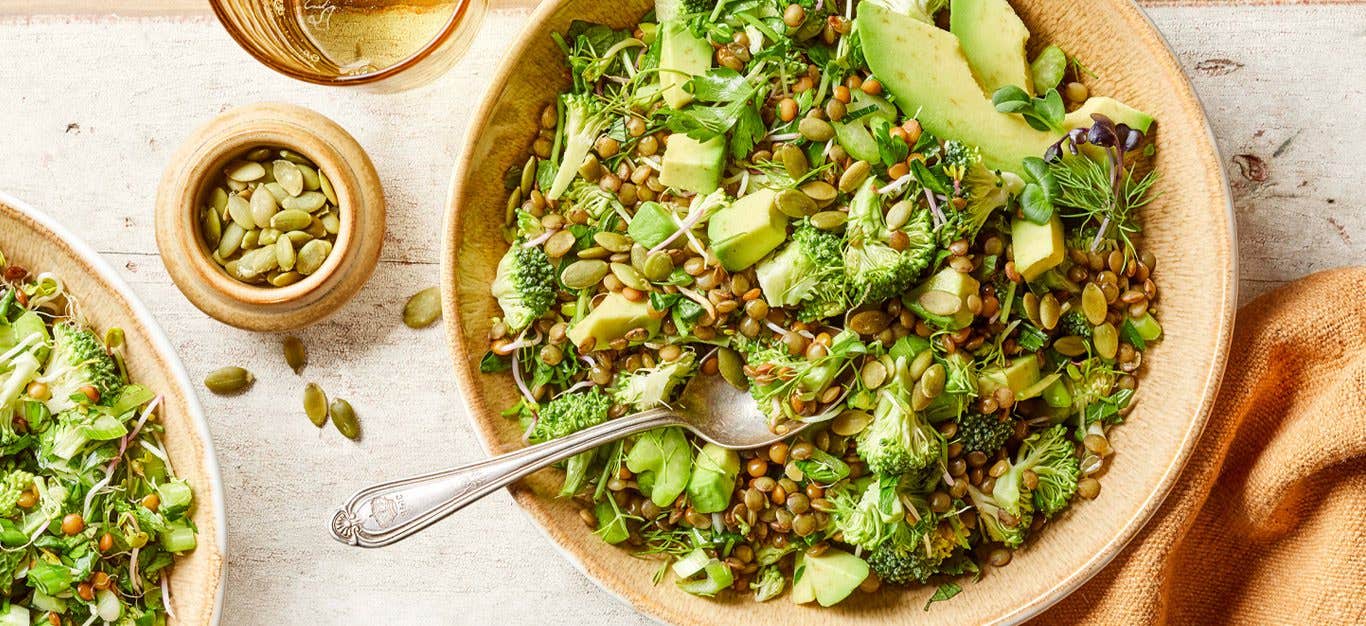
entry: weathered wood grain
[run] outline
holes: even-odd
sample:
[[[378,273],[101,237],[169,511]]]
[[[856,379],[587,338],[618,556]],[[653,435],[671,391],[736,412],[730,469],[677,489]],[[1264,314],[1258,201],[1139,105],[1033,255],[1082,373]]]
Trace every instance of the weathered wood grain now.
[[[332,542],[325,528],[332,509],[356,488],[377,480],[467,461],[482,454],[460,410],[440,328],[414,332],[399,322],[406,296],[437,281],[438,230],[450,170],[474,99],[500,59],[500,42],[524,20],[524,11],[495,11],[467,59],[437,83],[417,91],[385,96],[327,89],[284,79],[255,63],[206,17],[0,17],[0,187],[57,216],[113,261],[161,320],[194,378],[225,364],[247,365],[261,378],[251,393],[230,400],[203,394],[226,483],[230,556],[224,623],[406,624],[415,623],[631,623],[641,618],[584,579],[541,538],[505,494],[498,494],[427,532],[387,550],[362,552]],[[387,191],[390,229],[381,263],[366,289],[332,319],[297,334],[309,345],[312,363],[300,378],[288,370],[279,354],[279,336],[239,332],[199,314],[172,286],[158,257],[151,226],[155,187],[173,149],[197,125],[234,104],[279,99],[315,108],[348,128],[372,155]],[[1208,107],[1234,186],[1240,235],[1242,301],[1314,270],[1366,262],[1366,181],[1355,171],[1366,159],[1366,133],[1355,112],[1366,91],[1366,5],[1240,8],[1155,7],[1149,12],[1177,51]],[[299,409],[301,389],[309,379],[350,400],[360,414],[366,438],[358,445],[310,425]]]

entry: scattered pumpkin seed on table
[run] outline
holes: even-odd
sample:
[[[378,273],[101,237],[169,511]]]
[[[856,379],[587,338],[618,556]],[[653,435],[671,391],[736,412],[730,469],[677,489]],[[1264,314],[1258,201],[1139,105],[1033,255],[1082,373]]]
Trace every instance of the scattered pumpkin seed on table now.
[[[279,287],[291,285],[320,270],[333,250],[342,225],[337,196],[330,180],[307,157],[288,149],[263,146],[250,149],[224,166],[219,177],[206,188],[198,217],[199,235],[212,258],[229,276],[248,284]]]
[[[308,362],[306,347],[300,339],[294,336],[286,336],[283,341],[283,351],[286,362],[296,374],[300,374]]]
[[[361,435],[360,426],[352,406],[344,399],[335,397],[330,404],[330,414],[334,425],[343,436],[353,440],[358,440]]]
[[[441,293],[439,287],[431,287],[417,292],[408,299],[403,311],[403,321],[408,327],[416,329],[428,327],[441,318]]]
[[[203,384],[212,392],[219,395],[235,394],[247,389],[254,383],[255,378],[251,372],[241,367],[229,366],[214,371],[207,375]]]
[[[320,427],[324,426],[327,420],[329,412],[326,394],[320,386],[315,383],[309,382],[304,389],[303,404],[306,415],[315,426]]]

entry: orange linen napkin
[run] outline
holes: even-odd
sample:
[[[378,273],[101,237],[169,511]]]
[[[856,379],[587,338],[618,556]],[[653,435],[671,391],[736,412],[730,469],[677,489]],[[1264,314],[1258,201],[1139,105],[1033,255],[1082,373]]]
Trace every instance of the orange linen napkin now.
[[[1321,272],[1262,296],[1240,310],[1223,383],[1215,407],[1189,465],[1160,510],[1126,550],[1090,582],[1038,618],[1034,623],[1152,624],[1366,624],[1366,267]]]

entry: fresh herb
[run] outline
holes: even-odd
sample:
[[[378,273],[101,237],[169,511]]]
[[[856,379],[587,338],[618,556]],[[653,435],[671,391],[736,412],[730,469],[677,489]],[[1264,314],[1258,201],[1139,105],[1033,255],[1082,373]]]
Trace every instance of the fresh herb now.
[[[998,112],[1010,114],[1019,113],[1032,128],[1042,131],[1061,131],[1066,112],[1062,98],[1055,88],[1048,90],[1043,97],[1032,97],[1022,88],[1011,84],[998,89],[993,93],[992,102]]]
[[[951,582],[942,584],[937,588],[935,592],[927,601],[924,607],[924,611],[928,611],[931,605],[937,602],[946,601],[958,595],[962,590],[961,586]]]

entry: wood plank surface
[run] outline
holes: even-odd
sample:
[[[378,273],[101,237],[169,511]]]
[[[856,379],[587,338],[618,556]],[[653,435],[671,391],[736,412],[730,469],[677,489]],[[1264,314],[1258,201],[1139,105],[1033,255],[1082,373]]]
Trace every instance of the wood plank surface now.
[[[332,542],[325,527],[332,511],[352,490],[371,482],[468,461],[483,455],[460,409],[440,328],[414,332],[399,322],[406,296],[437,281],[438,233],[448,179],[470,111],[502,55],[501,43],[525,21],[526,9],[495,9],[468,57],[454,71],[428,87],[392,96],[340,91],[290,81],[255,63],[207,15],[19,16],[14,0],[0,2],[0,187],[60,218],[115,263],[156,314],[195,378],[230,363],[252,368],[261,380],[249,394],[231,399],[203,394],[223,471],[230,524],[225,624],[634,623],[644,620],[574,571],[502,492],[392,549],[365,552]],[[244,333],[212,321],[193,308],[170,283],[153,240],[152,217],[155,188],[170,155],[194,127],[235,104],[277,99],[313,107],[347,127],[370,152],[386,187],[390,219],[383,259],[367,288],[334,318],[298,333],[311,349],[311,365],[299,378],[282,363],[278,336]],[[1366,159],[1366,132],[1353,113],[1366,91],[1366,4],[1243,7],[1152,7],[1149,14],[1169,39],[1205,101],[1235,189],[1241,254],[1240,301],[1315,270],[1366,262],[1366,178],[1355,172]],[[298,410],[302,385],[311,379],[353,402],[366,436],[358,445],[308,423]],[[182,4],[173,0],[140,0],[136,6]]]

